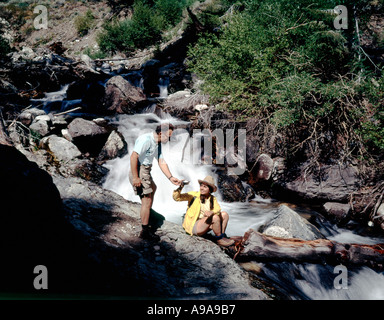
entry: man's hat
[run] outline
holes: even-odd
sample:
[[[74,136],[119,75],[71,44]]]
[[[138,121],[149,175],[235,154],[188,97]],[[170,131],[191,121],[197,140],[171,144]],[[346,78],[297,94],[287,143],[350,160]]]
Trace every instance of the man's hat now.
[[[214,180],[212,176],[207,176],[203,179],[205,180],[198,180],[199,184],[203,183],[208,185],[208,186],[212,187],[214,193],[217,189],[217,185],[216,187]]]

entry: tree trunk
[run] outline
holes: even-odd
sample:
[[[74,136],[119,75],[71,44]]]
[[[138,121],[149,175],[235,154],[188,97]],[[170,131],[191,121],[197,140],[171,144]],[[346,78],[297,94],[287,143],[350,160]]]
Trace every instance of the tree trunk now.
[[[376,268],[382,268],[384,263],[384,244],[369,245],[361,244],[344,244],[325,239],[310,240],[292,239],[287,239],[264,235],[252,229],[245,233],[244,238],[235,237],[235,245],[229,249],[229,254],[233,255],[235,259],[242,261],[289,261],[300,262],[321,263],[353,265],[365,265]]]

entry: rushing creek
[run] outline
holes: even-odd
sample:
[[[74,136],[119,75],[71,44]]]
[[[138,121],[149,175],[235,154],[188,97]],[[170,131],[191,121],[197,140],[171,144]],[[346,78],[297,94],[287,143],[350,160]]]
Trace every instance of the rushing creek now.
[[[335,286],[335,280],[340,273],[332,266],[306,263],[300,264],[288,262],[282,263],[264,263],[260,264],[262,271],[259,276],[272,285],[286,297],[292,299],[384,299],[384,273],[375,271],[367,267],[359,267],[345,272],[342,286]],[[130,167],[130,153],[136,139],[140,134],[151,131],[161,122],[171,122],[175,125],[185,127],[188,123],[174,118],[163,112],[159,115],[154,114],[154,109],[149,107],[142,114],[128,115],[120,115],[108,119],[118,127],[119,131],[123,134],[128,146],[128,152],[126,156],[108,161],[105,165],[109,170],[103,187],[119,194],[129,201],[139,202],[139,198],[134,194],[128,178]],[[208,174],[216,177],[213,165],[198,164],[193,160],[196,155],[192,153],[186,157],[185,152],[192,149],[184,146],[194,143],[184,129],[176,129],[169,143],[163,148],[164,156],[173,175],[178,178],[189,180],[190,184],[184,187],[184,191],[198,190],[199,185],[197,180],[203,178]],[[223,210],[227,211],[230,216],[227,232],[228,236],[241,236],[250,228],[257,229],[267,221],[272,218],[280,202],[272,200],[266,200],[257,196],[249,202],[224,203],[218,191],[216,195]],[[172,197],[172,192],[176,187],[163,175],[155,159],[152,170],[153,178],[158,187],[154,200],[153,209],[164,216],[166,220],[181,225],[186,206],[186,202],[175,202]],[[345,229],[339,228],[323,219],[317,219],[317,227],[328,239],[346,243],[363,243],[367,244],[384,243],[384,238],[368,236],[359,233],[360,227]],[[33,104],[38,105],[48,111],[57,112],[64,111],[79,104],[79,100],[65,100],[67,85],[58,92],[48,93],[44,99],[34,100]],[[306,217],[319,215],[310,209],[297,207],[296,211]],[[166,96],[166,90],[161,94]]]

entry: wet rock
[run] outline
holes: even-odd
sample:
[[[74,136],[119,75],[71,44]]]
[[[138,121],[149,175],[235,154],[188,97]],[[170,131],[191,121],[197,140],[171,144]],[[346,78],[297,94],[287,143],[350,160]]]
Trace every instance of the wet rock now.
[[[52,124],[51,119],[48,115],[39,115],[34,119],[32,123],[29,127],[30,130],[34,133],[41,137],[43,137],[47,135],[50,131],[50,128]]]
[[[329,217],[333,220],[338,224],[344,223],[348,222],[350,218],[349,214],[351,210],[351,208],[350,204],[346,203],[330,202],[326,202],[323,206],[326,212],[328,217]]]
[[[103,84],[96,81],[92,81],[89,83],[85,81],[83,82],[74,84],[68,88],[70,91],[71,97],[78,99],[82,99],[82,103],[86,111],[92,113],[102,114],[106,113],[105,106],[103,105],[103,101],[105,94],[105,88]]]
[[[159,81],[159,76],[158,69],[160,65],[160,61],[155,59],[150,59],[143,64],[141,69],[142,71],[143,80],[144,88],[144,92],[149,95],[155,94],[159,94],[159,89],[158,85]]]
[[[90,254],[94,260],[94,268],[101,266],[108,271],[108,276],[104,277],[100,274],[97,278],[99,283],[114,288],[120,288],[125,295],[162,297],[175,298],[200,297],[238,299],[268,299],[264,293],[252,287],[247,274],[227,255],[214,243],[206,239],[188,236],[181,226],[167,221],[162,217],[161,213],[152,212],[152,217],[160,223],[151,223],[157,226],[156,232],[161,240],[155,244],[140,240],[138,236],[141,230],[140,213],[140,205],[128,201],[113,192],[103,189],[96,185],[77,178],[64,179],[59,176],[54,176],[54,181],[60,192],[68,218],[73,226],[81,233],[90,245]],[[128,280],[131,286],[125,286]],[[210,288],[202,290],[195,288]]]
[[[254,167],[253,166],[252,172],[254,176],[255,183],[259,182],[260,181],[268,181],[271,177],[274,167],[274,162],[271,158],[271,157],[266,154],[260,154],[256,160]]]
[[[251,197],[248,190],[245,189],[243,184],[240,178],[236,175],[228,175],[222,172],[218,172],[218,188],[221,195],[224,201],[229,202],[244,202]]]
[[[166,82],[168,85],[168,92],[175,92],[184,88],[188,86],[190,79],[186,74],[184,65],[176,62],[172,62],[159,68],[158,73],[159,78]]]
[[[99,155],[98,158],[99,161],[104,161],[124,156],[128,151],[127,148],[127,144],[124,139],[122,135],[115,130],[113,131],[112,131],[108,138]]]
[[[49,286],[51,290],[66,283],[71,284],[72,280],[66,276],[71,269],[72,263],[78,259],[76,248],[71,243],[75,238],[72,228],[64,218],[59,191],[53,183],[52,178],[48,173],[38,167],[34,162],[28,161],[26,157],[14,148],[8,146],[0,145],[0,176],[3,187],[0,196],[0,200],[2,208],[2,217],[1,221],[2,229],[0,237],[2,258],[4,262],[0,266],[1,273],[8,276],[2,278],[2,290],[12,292],[21,291],[25,293],[35,290],[32,282],[34,278],[33,271],[37,264],[47,266],[49,273]]]
[[[279,237],[284,238],[297,238],[305,240],[313,240],[323,238],[325,238],[317,228],[299,215],[299,214],[285,205],[280,205],[275,215],[271,220],[261,227],[259,231],[267,235]]]
[[[100,126],[94,122],[80,118],[75,118],[68,126],[68,132],[71,137],[73,142],[79,149],[83,153],[89,153],[94,156],[98,155],[105,144],[108,138],[109,134],[109,130],[102,126]]]
[[[105,111],[111,113],[130,114],[134,112],[140,105],[146,101],[146,97],[142,90],[138,87],[135,87],[121,76],[115,76],[108,80],[105,87],[105,94],[102,100],[102,104]]]
[[[68,162],[77,158],[82,155],[80,151],[73,143],[62,137],[59,137],[55,135],[51,135],[41,140],[40,146],[50,151],[58,161]]]
[[[24,117],[25,119],[30,121],[34,119],[38,116],[42,115],[46,115],[45,111],[35,107],[31,108],[29,108],[23,111],[19,116],[19,118],[25,125],[29,125],[28,122],[24,123],[23,121]]]
[[[299,200],[322,202],[347,202],[350,194],[358,190],[361,183],[359,176],[359,171],[355,166],[341,165],[322,165],[319,169],[315,169],[311,171],[306,170],[306,165],[299,168],[299,173],[294,180],[290,180],[289,174],[285,174],[289,177],[284,181],[278,181],[274,184],[276,195],[283,199],[287,198]]]
[[[176,117],[180,118],[184,120],[190,120],[198,115],[202,111],[206,111],[207,109],[196,110],[196,105],[206,105],[208,102],[208,97],[204,95],[196,94],[192,94],[191,90],[183,90],[170,94],[167,98],[163,103],[165,111]]]

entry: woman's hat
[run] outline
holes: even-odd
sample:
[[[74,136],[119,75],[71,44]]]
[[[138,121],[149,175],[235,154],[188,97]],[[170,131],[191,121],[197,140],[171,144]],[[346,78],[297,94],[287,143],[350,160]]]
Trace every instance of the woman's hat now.
[[[203,179],[205,180],[198,180],[199,184],[203,183],[208,185],[208,186],[212,187],[214,193],[217,189],[217,185],[216,187],[214,180],[212,176],[207,176]]]

